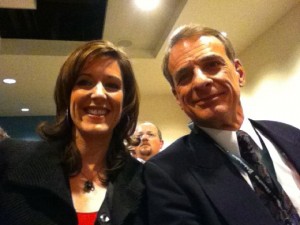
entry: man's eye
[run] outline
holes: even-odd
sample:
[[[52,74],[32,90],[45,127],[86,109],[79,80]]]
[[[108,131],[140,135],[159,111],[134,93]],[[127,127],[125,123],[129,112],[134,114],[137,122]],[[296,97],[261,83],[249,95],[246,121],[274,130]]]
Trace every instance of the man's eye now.
[[[186,70],[182,72],[177,76],[176,83],[178,85],[184,85],[188,84],[191,80],[193,76],[193,71],[191,70]]]
[[[211,61],[204,64],[204,71],[208,72],[212,74],[214,74],[218,72],[221,68],[222,67],[222,63],[218,61]]]
[[[206,67],[215,67],[220,65],[221,64],[217,61],[212,61],[207,63],[206,62]]]
[[[138,135],[134,135],[134,138],[137,139],[141,139],[142,134],[141,136],[140,134]]]

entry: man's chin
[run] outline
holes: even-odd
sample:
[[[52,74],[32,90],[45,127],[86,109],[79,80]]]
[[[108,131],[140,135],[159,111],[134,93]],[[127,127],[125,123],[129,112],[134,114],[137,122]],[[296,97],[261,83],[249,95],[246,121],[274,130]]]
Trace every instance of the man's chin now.
[[[151,149],[149,148],[144,148],[146,149],[140,149],[139,151],[141,156],[142,155],[147,156],[151,155]]]

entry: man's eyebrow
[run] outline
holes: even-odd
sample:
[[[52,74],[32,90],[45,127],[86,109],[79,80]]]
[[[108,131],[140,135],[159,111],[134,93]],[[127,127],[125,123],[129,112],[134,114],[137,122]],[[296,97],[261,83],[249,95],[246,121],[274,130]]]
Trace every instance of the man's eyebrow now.
[[[198,64],[202,62],[205,62],[215,60],[221,60],[219,61],[225,62],[225,59],[224,61],[223,57],[220,56],[215,54],[211,54],[213,55],[208,55],[195,60],[196,63]]]

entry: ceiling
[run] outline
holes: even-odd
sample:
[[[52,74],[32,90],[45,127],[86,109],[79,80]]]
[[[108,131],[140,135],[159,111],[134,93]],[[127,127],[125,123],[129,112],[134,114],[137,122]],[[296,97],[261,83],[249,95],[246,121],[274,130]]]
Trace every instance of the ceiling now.
[[[0,116],[17,116],[54,115],[55,111],[53,99],[53,91],[56,78],[60,67],[70,52],[85,41],[102,38],[109,40],[125,49],[132,61],[142,96],[170,94],[169,87],[161,72],[161,61],[169,33],[181,24],[195,23],[216,28],[227,33],[236,49],[238,54],[254,43],[256,39],[276,23],[294,7],[300,4],[299,0],[188,0],[162,0],[157,8],[151,11],[144,11],[136,7],[133,0],[14,0],[0,0]],[[1,82],[5,78],[13,78],[18,81],[14,84],[8,85]],[[23,113],[19,110],[23,107],[28,107],[31,111]]]

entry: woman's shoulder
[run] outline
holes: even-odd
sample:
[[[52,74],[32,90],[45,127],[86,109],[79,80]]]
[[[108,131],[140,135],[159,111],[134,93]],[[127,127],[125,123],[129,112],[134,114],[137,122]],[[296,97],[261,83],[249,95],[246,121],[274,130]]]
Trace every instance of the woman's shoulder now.
[[[137,183],[142,183],[142,178],[143,164],[134,158],[129,155],[124,161],[124,165],[120,171],[116,179],[117,183],[124,183],[129,184],[130,182]]]
[[[9,138],[0,142],[0,152],[1,156],[0,158],[0,162],[7,162],[15,164],[29,160],[38,156],[56,152],[57,151],[55,151],[58,147],[56,143],[51,143],[44,141],[32,141],[16,139]]]
[[[143,167],[143,163],[142,163],[133,157],[132,156],[128,156],[126,160],[125,159],[124,171],[129,174],[134,175],[138,175],[142,173]]]
[[[0,149],[1,155],[5,156],[8,155],[15,155],[13,154],[20,155],[20,156],[29,154],[34,151],[40,143],[39,141],[30,141],[18,139],[16,139],[8,138],[0,142]]]

